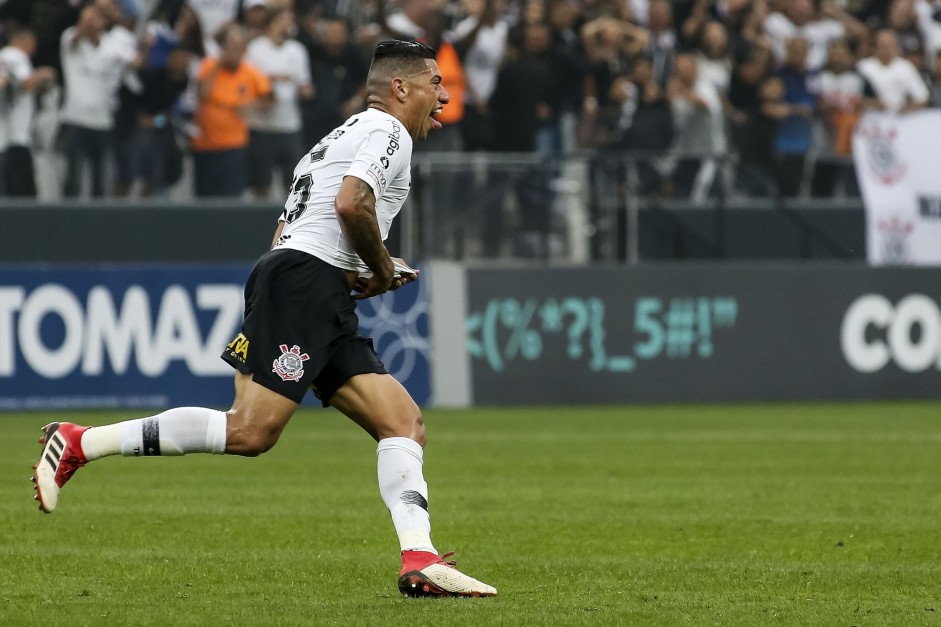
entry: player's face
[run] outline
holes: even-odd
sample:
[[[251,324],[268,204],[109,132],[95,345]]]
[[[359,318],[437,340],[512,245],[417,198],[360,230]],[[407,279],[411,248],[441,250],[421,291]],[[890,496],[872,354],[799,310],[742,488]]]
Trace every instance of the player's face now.
[[[441,123],[433,117],[441,113],[441,108],[448,103],[451,99],[447,91],[441,83],[441,73],[438,69],[438,63],[432,59],[425,59],[426,70],[410,78],[408,82],[411,86],[408,103],[409,109],[409,118],[406,127],[411,138],[420,141],[425,139],[432,128],[441,128]]]

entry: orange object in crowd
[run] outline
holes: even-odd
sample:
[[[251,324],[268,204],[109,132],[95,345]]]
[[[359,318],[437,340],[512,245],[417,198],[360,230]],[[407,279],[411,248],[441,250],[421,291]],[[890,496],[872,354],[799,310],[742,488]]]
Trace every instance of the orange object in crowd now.
[[[243,60],[235,71],[220,67],[208,95],[200,102],[195,114],[194,120],[201,133],[192,139],[192,150],[197,151],[211,151],[235,149],[247,146],[249,138],[249,128],[240,108],[271,92],[271,86],[266,76],[259,70]],[[203,61],[196,79],[201,83],[218,64],[218,59],[208,58]]]
[[[461,62],[459,56],[454,46],[446,42],[441,42],[438,47],[436,61],[442,76],[442,84],[450,97],[450,101],[436,118],[444,125],[453,124],[461,121],[463,117],[464,104],[465,81]]]
[[[839,155],[848,156],[852,154],[852,139],[855,128],[860,116],[855,110],[838,110],[833,113],[831,117],[831,122],[835,130],[835,152]]]

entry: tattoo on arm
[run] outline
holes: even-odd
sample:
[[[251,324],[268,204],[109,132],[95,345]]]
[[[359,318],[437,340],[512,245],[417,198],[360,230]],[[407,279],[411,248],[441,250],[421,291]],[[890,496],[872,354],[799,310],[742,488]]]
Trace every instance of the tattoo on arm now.
[[[392,260],[383,243],[375,209],[375,197],[371,187],[357,177],[348,177],[352,185],[352,196],[344,208],[338,207],[338,213],[348,239],[357,253],[364,262],[375,274],[383,276],[392,276],[394,272]]]

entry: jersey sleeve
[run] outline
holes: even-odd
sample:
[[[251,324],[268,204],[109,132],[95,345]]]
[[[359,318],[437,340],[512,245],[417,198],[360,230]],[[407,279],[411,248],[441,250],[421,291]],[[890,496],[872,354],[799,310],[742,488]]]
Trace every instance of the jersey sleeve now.
[[[410,166],[410,143],[402,144],[410,141],[402,124],[395,123],[389,126],[382,126],[371,131],[365,136],[353,159],[350,167],[346,174],[361,179],[369,185],[377,198],[385,191],[389,183]]]

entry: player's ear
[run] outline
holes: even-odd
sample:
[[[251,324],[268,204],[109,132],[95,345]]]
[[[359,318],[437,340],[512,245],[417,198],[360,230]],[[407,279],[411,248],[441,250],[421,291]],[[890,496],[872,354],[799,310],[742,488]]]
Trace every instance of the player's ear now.
[[[404,78],[395,78],[392,82],[392,89],[393,93],[398,100],[404,102],[409,92],[409,84]]]

